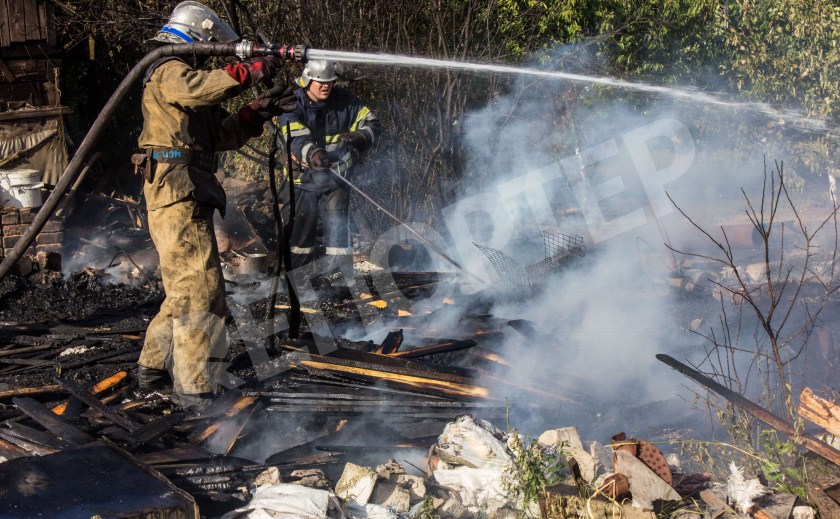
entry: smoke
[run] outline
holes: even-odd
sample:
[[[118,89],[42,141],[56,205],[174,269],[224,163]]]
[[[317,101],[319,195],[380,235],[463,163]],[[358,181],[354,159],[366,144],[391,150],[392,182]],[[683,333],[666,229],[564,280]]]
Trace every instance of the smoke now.
[[[821,137],[812,133],[791,131],[783,121],[768,118],[767,110],[751,111],[749,106],[706,105],[654,95],[647,96],[524,77],[513,82],[509,93],[464,117],[462,138],[470,157],[458,201],[444,211],[445,230],[453,253],[469,273],[461,290],[492,297],[491,314],[500,319],[525,319],[535,323],[538,340],[526,339],[508,329],[500,352],[509,364],[482,381],[496,396],[508,398],[523,410],[519,417],[534,434],[548,427],[574,425],[603,434],[680,425],[689,430],[708,417],[693,412],[690,405],[674,406],[674,400],[693,396],[681,386],[686,382],[655,359],[656,352],[700,362],[705,354],[703,339],[687,331],[721,308],[712,296],[686,303],[685,294],[671,288],[686,260],[665,247],[706,252],[711,245],[674,206],[719,237],[720,224],[747,223],[743,194],[759,197],[765,183],[764,163],[792,157],[803,142]],[[574,268],[549,279],[543,292],[524,301],[490,286],[501,277],[474,243],[500,250],[523,268],[545,257],[542,232],[583,236],[590,253]],[[449,326],[475,309],[467,305],[442,312]],[[626,411],[649,401],[666,412],[665,416]],[[710,289],[702,274],[694,279]],[[788,173],[795,179],[806,173]]]

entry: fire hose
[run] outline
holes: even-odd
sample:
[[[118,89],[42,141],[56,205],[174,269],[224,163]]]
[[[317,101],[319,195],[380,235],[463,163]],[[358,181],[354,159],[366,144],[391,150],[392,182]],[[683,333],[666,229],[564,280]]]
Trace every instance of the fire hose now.
[[[416,237],[419,241],[427,246],[445,260],[460,270],[481,283],[485,282],[470,272],[465,268],[418,232],[391,212],[375,201],[372,197],[356,186],[341,174],[340,169],[340,163],[335,163],[327,169],[332,173],[335,178],[354,191],[380,211],[402,226]]]
[[[117,107],[121,104],[131,87],[142,78],[149,66],[158,59],[169,56],[236,56],[243,60],[259,56],[275,56],[286,61],[307,62],[307,47],[303,45],[259,45],[245,40],[234,43],[197,43],[168,45],[158,48],[144,56],[129,72],[105,104],[51,193],[40,209],[32,222],[11,251],[0,264],[0,280],[4,279],[11,269],[20,259],[53,214],[66,192],[73,184],[90,154],[102,136]]]

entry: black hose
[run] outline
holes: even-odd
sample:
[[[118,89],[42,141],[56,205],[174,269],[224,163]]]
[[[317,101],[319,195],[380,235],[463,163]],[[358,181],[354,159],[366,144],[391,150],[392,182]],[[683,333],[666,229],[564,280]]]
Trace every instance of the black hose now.
[[[149,53],[132,68],[109,99],[99,114],[54,188],[34,219],[7,257],[0,264],[0,281],[6,276],[12,266],[16,264],[52,215],[67,190],[75,181],[82,165],[103,134],[107,124],[133,84],[137,82],[145,73],[146,69],[155,61],[166,56],[196,55],[200,56],[219,55],[235,55],[236,43],[206,43],[204,44],[179,44],[163,46]]]
[[[158,59],[169,56],[235,56],[245,51],[250,55],[276,55],[287,59],[306,60],[306,47],[288,47],[247,45],[243,47],[241,43],[192,43],[167,45],[154,50],[141,59],[129,72],[109,99],[99,114],[54,188],[34,219],[10,253],[0,264],[0,280],[2,280],[19,260],[52,215],[63,196],[76,179],[89,154],[99,141],[114,113],[125,97],[132,86],[142,78],[149,66]]]
[[[275,344],[275,329],[274,324],[275,306],[280,274],[282,270],[283,259],[282,252],[282,245],[285,240],[279,203],[279,193],[276,178],[276,155],[278,148],[276,128],[272,133],[268,162],[269,183],[273,201],[273,213],[275,225],[275,266],[272,273],[272,277],[266,311],[267,334],[267,341],[268,351],[273,353]],[[271,127],[274,128],[274,122]]]

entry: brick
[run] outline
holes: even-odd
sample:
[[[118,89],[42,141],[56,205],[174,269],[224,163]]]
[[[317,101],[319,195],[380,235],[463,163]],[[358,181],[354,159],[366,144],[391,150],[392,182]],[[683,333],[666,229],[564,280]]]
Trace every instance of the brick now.
[[[64,232],[46,233],[43,232],[36,237],[36,245],[53,244],[61,244],[63,240],[64,236]]]
[[[16,225],[8,225],[4,226],[3,231],[4,229],[3,235],[8,237],[15,236],[22,236],[29,226],[29,224],[18,224]]]
[[[20,211],[20,223],[24,224],[24,223],[28,224],[32,222],[37,214],[38,210],[37,208],[21,208]]]
[[[16,244],[18,241],[20,237],[18,236],[6,236],[2,239],[3,243],[3,247],[9,249],[13,248]]]
[[[54,252],[39,251],[35,255],[35,262],[40,270],[49,270],[57,272],[61,272],[61,262],[62,258],[60,253]]]
[[[48,244],[36,245],[35,249],[39,252],[56,253],[62,253],[62,244],[58,243],[54,243],[52,244]]]
[[[19,224],[20,220],[19,213],[16,211],[12,212],[4,213],[0,216],[0,221],[4,225],[12,225]]]
[[[60,232],[64,230],[64,222],[61,220],[49,220],[43,228],[41,232],[43,233]]]

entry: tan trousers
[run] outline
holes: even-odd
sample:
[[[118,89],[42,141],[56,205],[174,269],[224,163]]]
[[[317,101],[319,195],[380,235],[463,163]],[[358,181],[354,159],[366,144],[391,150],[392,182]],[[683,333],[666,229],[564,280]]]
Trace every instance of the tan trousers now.
[[[149,325],[139,361],[140,366],[157,369],[168,369],[174,381],[174,392],[183,395],[204,395],[215,392],[219,379],[221,363],[227,350],[224,322],[226,311],[223,276],[214,231],[211,206],[190,200],[183,201],[150,211],[148,217],[151,236],[159,254],[162,278],[166,297],[158,314]]]

